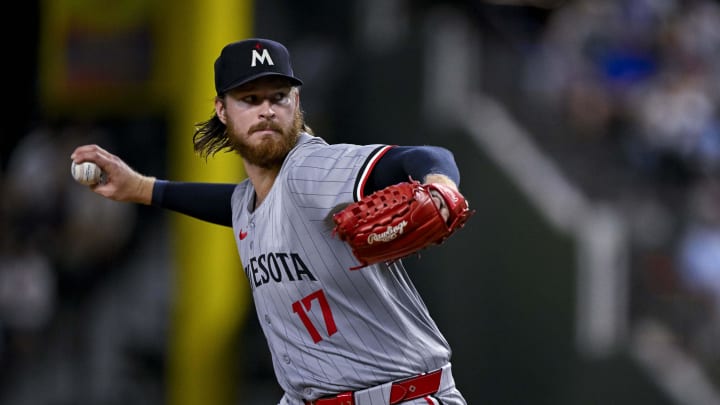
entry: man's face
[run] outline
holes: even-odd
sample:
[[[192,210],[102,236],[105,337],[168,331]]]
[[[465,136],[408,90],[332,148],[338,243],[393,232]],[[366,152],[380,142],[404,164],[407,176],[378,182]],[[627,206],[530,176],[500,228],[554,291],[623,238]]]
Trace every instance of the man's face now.
[[[227,134],[235,149],[246,162],[264,168],[275,168],[280,166],[288,152],[294,147],[302,125],[302,120],[299,107],[299,95],[297,89],[293,89],[285,78],[269,77],[255,80],[228,92],[223,100],[216,101],[216,112],[227,128]]]

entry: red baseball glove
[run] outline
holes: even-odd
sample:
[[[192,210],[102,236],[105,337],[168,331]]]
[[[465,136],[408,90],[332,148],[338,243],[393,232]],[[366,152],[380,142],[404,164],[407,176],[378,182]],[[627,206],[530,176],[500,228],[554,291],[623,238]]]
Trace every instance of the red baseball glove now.
[[[464,196],[452,188],[438,183],[422,184],[413,180],[384,188],[350,205],[333,215],[335,225],[333,233],[350,245],[354,254],[361,264],[350,269],[357,269],[380,262],[390,262],[413,254],[432,245],[440,245],[465,223],[475,211],[471,211]],[[449,219],[445,221],[432,197],[440,198],[449,211]]]

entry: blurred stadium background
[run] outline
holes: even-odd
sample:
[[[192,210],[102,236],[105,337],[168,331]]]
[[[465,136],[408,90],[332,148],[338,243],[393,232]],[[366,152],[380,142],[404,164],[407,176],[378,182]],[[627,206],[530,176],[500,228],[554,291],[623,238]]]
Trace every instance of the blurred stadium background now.
[[[162,178],[235,182],[244,176],[234,155],[203,161],[191,153],[192,125],[210,116],[212,96],[212,63],[224,44],[248,36],[267,36],[285,43],[293,53],[296,73],[304,79],[303,100],[309,124],[329,142],[438,144],[454,150],[462,175],[461,187],[478,213],[464,230],[440,248],[407,260],[417,286],[454,349],[455,380],[471,404],[720,404],[720,300],[720,109],[720,3],[713,0],[369,0],[347,1],[129,0],[109,3],[96,0],[31,0],[15,5],[14,24],[3,25],[6,81],[5,119],[0,138],[0,405],[275,404],[280,397],[229,230],[154,209],[107,202],[71,181],[69,154],[80,143],[100,143],[142,172]]]

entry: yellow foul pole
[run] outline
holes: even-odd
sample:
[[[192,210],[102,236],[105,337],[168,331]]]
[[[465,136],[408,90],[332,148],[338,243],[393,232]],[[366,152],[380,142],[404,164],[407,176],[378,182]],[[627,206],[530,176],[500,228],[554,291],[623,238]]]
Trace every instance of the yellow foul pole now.
[[[172,405],[230,405],[239,403],[237,362],[238,336],[249,306],[249,290],[236,249],[232,229],[173,214],[171,220],[176,280],[168,368],[168,403]],[[192,148],[192,134],[196,123],[207,119],[212,115],[214,94],[213,63],[224,44],[250,36],[252,17],[252,0],[192,0],[188,2],[167,2],[167,6],[172,10],[167,18],[177,13],[178,19],[171,23],[169,68],[174,74],[172,81],[174,98],[169,140],[170,178],[192,181],[237,183],[245,177],[239,156],[234,154],[221,154],[206,161],[195,154]]]

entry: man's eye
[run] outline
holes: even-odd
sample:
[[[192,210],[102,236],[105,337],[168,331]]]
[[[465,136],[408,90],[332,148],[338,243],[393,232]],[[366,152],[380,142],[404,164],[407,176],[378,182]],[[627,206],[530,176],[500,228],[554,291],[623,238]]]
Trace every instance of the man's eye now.
[[[258,97],[254,95],[249,95],[242,98],[243,102],[250,104],[256,104],[258,100]]]
[[[276,93],[273,97],[273,101],[276,103],[285,103],[288,99],[289,101],[288,94],[286,93],[282,92],[280,93]]]

